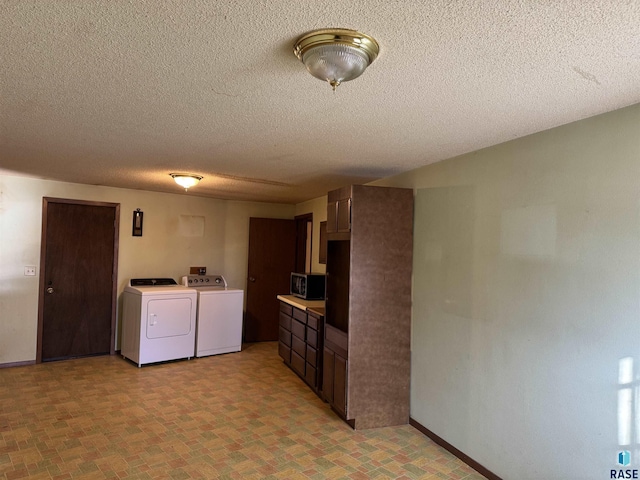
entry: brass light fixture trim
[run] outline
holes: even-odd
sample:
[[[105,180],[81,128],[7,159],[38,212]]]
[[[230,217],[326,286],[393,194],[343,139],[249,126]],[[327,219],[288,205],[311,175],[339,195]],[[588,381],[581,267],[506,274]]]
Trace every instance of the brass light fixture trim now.
[[[380,49],[376,40],[370,36],[355,30],[335,28],[315,30],[304,35],[297,40],[294,46],[294,53],[305,65],[310,73],[317,78],[326,81],[335,89],[341,82],[351,80],[360,76],[369,65],[377,58]],[[315,65],[311,64],[315,59]],[[321,57],[321,62],[317,60]]]

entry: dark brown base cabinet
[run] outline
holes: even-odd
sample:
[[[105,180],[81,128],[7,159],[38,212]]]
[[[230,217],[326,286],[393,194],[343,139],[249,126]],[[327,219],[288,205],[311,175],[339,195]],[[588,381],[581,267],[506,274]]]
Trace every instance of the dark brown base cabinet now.
[[[329,193],[327,216],[327,273],[326,280],[323,397],[355,430],[403,424],[409,423],[411,287],[413,228],[413,191],[409,189],[353,185]]]
[[[323,387],[322,396],[342,417],[346,419],[346,387],[347,377],[348,339],[347,335],[343,332],[330,326],[326,325],[325,330],[324,352],[323,363]]]
[[[278,350],[285,363],[307,383],[316,394],[320,395],[322,384],[322,344],[324,325],[324,317],[314,312],[302,310],[282,301],[280,302],[279,339]]]

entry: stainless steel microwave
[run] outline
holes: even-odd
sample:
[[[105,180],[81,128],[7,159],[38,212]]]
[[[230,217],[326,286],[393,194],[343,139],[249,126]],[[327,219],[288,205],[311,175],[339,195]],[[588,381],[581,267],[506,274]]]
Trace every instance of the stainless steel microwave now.
[[[313,273],[299,273],[291,272],[290,293],[297,297],[309,300],[324,300],[325,296],[325,274]]]

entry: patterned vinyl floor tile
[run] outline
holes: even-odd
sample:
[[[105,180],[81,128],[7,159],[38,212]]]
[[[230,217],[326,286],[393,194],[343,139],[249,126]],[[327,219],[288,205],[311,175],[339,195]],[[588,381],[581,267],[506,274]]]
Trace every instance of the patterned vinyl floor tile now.
[[[20,367],[0,369],[0,479],[11,480],[24,478],[50,480],[146,479],[311,480],[425,479],[480,480],[485,478],[434,443],[410,425],[355,431],[337,417],[278,357],[276,342],[247,345],[237,353],[137,367],[119,356],[102,356]]]

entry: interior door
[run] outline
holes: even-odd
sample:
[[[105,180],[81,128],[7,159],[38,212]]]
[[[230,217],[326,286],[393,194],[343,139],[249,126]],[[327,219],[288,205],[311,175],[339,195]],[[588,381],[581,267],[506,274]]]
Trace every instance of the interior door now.
[[[41,253],[37,362],[93,355],[115,353],[115,321],[119,204],[43,198],[43,223]]]
[[[311,244],[312,236],[313,214],[311,213],[296,216],[294,219],[296,223],[296,250],[295,271],[300,273],[311,272]]]
[[[250,218],[248,266],[248,272],[246,310],[244,332],[244,341],[249,342],[272,341],[278,340],[279,310],[279,302],[276,297],[280,294],[288,294],[290,290],[290,273],[295,270],[296,248],[296,225],[294,220],[257,218]]]

